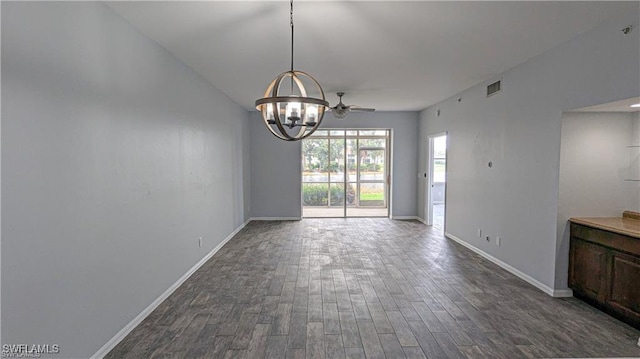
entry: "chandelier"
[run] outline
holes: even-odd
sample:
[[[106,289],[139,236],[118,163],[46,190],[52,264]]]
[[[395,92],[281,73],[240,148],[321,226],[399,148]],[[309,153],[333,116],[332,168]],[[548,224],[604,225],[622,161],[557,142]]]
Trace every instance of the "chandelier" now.
[[[282,140],[295,141],[303,139],[311,135],[319,126],[323,118],[325,111],[329,104],[325,99],[324,93],[321,87],[313,77],[303,71],[295,71],[293,65],[294,51],[293,0],[290,0],[291,55],[291,65],[290,70],[279,74],[269,85],[262,98],[255,101],[256,109],[261,112],[264,123],[271,133]]]

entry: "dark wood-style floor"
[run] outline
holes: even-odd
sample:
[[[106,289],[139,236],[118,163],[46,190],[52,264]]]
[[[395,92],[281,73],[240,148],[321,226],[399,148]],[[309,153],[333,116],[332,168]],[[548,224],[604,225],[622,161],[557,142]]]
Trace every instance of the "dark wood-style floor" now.
[[[463,247],[444,238],[440,231],[414,221],[394,221],[387,219],[306,219],[292,222],[252,222],[204,265],[108,354],[108,358],[469,358],[601,357],[640,356],[640,349],[636,344],[640,332],[573,298],[554,299]]]

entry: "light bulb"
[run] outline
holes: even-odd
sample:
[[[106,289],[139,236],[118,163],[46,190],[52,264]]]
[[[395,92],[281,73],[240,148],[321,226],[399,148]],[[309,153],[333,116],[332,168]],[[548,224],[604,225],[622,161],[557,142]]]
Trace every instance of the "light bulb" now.
[[[313,104],[309,104],[311,105],[307,105],[306,110],[307,116],[310,120],[316,118],[318,114],[318,106]]]
[[[288,104],[287,109],[287,118],[299,118],[300,104],[301,103],[296,102],[292,102]]]
[[[270,119],[274,119],[273,108],[273,104],[269,103],[268,105],[267,103],[267,118]]]

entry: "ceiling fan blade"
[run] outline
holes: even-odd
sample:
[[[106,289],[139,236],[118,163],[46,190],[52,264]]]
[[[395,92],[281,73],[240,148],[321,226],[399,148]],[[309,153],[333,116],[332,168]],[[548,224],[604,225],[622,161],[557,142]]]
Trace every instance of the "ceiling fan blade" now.
[[[369,112],[373,112],[376,110],[373,108],[366,108],[354,106],[350,106],[350,110],[353,111]]]

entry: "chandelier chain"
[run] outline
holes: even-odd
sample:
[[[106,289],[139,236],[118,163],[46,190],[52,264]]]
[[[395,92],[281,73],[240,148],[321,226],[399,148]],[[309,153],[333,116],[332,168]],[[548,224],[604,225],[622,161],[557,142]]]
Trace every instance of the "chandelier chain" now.
[[[265,92],[264,97],[256,100],[256,109],[260,111],[264,123],[269,131],[280,139],[288,141],[295,141],[303,139],[309,136],[318,128],[329,105],[325,98],[322,88],[314,78],[303,72],[294,70],[294,33],[293,10],[293,0],[290,0],[291,56],[290,70],[282,73],[272,81]],[[314,85],[309,89],[319,92],[319,98],[308,96],[304,81],[308,85]],[[288,95],[283,91],[286,86],[286,80],[290,80],[291,89]]]
[[[293,12],[293,0],[290,0],[290,17],[291,37],[291,71],[295,70],[294,69],[294,33]]]

